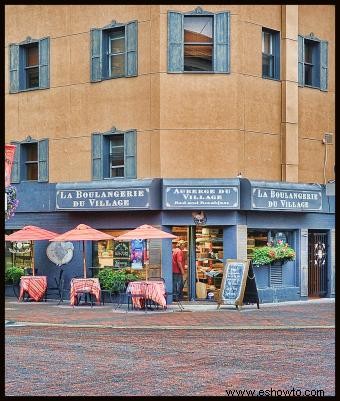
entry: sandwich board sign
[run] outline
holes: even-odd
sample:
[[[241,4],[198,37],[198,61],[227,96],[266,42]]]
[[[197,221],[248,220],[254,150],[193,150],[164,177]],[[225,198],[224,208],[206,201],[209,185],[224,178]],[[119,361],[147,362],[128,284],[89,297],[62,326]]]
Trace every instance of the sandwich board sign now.
[[[244,301],[247,303],[257,303],[257,307],[259,308],[259,302],[254,273],[249,260],[236,260],[228,259],[224,267],[219,300],[218,301],[217,309],[219,309],[221,305],[234,305],[237,307],[243,305]],[[249,291],[247,295],[247,286]],[[248,277],[250,273],[252,277]]]

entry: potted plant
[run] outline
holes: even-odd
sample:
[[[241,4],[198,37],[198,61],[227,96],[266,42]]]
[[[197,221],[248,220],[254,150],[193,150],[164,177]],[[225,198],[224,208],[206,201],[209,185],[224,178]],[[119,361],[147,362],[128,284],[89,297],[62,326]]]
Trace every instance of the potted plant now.
[[[295,260],[295,251],[286,243],[281,242],[274,246],[269,244],[266,246],[259,247],[255,247],[253,252],[252,259],[253,264],[258,266],[265,265],[269,265],[276,262],[286,263],[284,262]]]
[[[139,278],[134,274],[129,272],[124,269],[115,270],[111,268],[105,268],[100,270],[98,274],[99,281],[102,289],[112,291],[110,292],[114,293],[124,292],[129,281],[135,281]]]
[[[18,297],[19,291],[19,284],[21,276],[25,275],[24,269],[20,267],[13,266],[6,268],[5,275],[5,284],[9,286],[12,286],[13,291],[15,296]]]
[[[14,285],[18,285],[20,281],[21,276],[25,275],[24,274],[24,269],[20,267],[12,266],[13,267],[8,267],[5,272],[5,280],[6,284]]]

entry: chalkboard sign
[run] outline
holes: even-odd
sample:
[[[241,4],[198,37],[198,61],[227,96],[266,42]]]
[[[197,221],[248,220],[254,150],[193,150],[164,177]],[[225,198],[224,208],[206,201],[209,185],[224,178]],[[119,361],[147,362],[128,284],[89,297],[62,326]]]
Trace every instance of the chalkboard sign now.
[[[245,290],[247,279],[249,267],[249,261],[237,260],[227,260],[226,266],[224,266],[220,292],[220,298],[218,302],[218,309],[221,304],[234,305],[237,307],[243,303],[244,292]]]
[[[114,258],[129,258],[130,256],[129,242],[116,242],[114,248]]]
[[[123,268],[130,267],[130,260],[128,259],[114,259],[113,262],[113,267],[118,269]]]

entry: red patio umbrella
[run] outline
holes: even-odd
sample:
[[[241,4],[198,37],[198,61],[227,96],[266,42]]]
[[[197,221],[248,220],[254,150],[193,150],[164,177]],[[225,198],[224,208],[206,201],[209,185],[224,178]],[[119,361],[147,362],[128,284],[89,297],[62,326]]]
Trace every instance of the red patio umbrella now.
[[[108,234],[104,233],[84,224],[79,224],[77,227],[58,236],[49,241],[62,241],[60,242],[69,241],[82,241],[83,258],[84,278],[86,278],[86,267],[85,246],[84,241],[95,241],[109,239],[114,239],[114,237]]]
[[[58,234],[54,232],[46,230],[36,226],[31,225],[23,227],[21,230],[19,230],[5,237],[7,241],[15,242],[20,241],[30,241],[32,245],[31,250],[32,248],[32,272],[33,276],[35,275],[34,256],[34,252],[33,241],[38,240],[49,240],[57,236]]]
[[[120,241],[124,241],[138,239],[140,240],[145,239],[173,239],[178,237],[172,234],[161,230],[149,225],[142,225],[132,230],[115,238],[115,240]],[[147,269],[146,270],[146,279],[148,278]]]

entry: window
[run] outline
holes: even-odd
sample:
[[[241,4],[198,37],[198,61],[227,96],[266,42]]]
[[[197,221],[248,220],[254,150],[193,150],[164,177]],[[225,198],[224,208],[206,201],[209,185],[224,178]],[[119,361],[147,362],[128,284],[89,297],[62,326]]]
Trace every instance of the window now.
[[[119,177],[124,177],[124,134],[116,134],[118,135],[113,135],[109,138],[110,142],[110,178]]]
[[[229,73],[229,12],[213,13],[204,11],[198,6],[193,12],[187,13],[182,13],[171,11],[168,12],[168,72],[174,73],[185,72],[196,72]]]
[[[11,142],[16,145],[16,151],[12,169],[11,182],[14,183],[18,183],[22,181],[35,181],[44,182],[48,181],[48,139],[39,140],[35,140],[28,136],[25,141],[19,142]]]
[[[92,133],[92,180],[123,178],[136,178],[136,130],[124,131],[119,131],[113,127],[110,131],[102,133]]]
[[[38,146],[37,142],[35,143],[30,143],[22,144],[21,147],[22,155],[24,156],[23,161],[24,161],[23,178],[25,180],[38,180]]]
[[[18,44],[12,44],[9,46],[10,70],[10,84],[9,93],[15,93],[26,90],[43,89],[49,87],[49,38],[44,38],[39,40],[28,38],[26,40]]]
[[[262,31],[262,77],[265,78],[280,79],[280,34],[279,32],[263,28]]]
[[[124,75],[125,67],[125,30],[123,26],[122,28],[114,30],[109,33],[108,59],[109,69],[109,77],[118,77]]]
[[[119,24],[114,21],[112,23],[100,29],[91,29],[91,81],[96,82],[106,79],[137,76],[137,43],[138,45],[137,30],[138,26],[137,21],[133,21],[126,24]]]
[[[328,83],[328,42],[319,40],[312,34],[307,37],[298,36],[298,78],[299,86],[305,86],[319,89],[323,91],[327,91]]]
[[[212,71],[213,65],[213,18],[209,16],[207,17],[184,16],[184,71]]]

